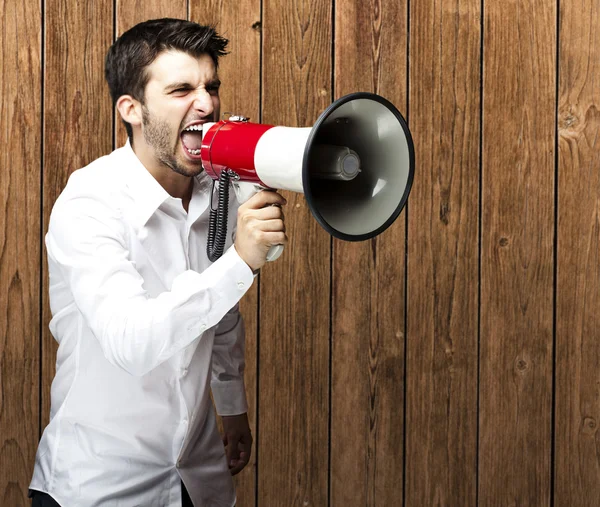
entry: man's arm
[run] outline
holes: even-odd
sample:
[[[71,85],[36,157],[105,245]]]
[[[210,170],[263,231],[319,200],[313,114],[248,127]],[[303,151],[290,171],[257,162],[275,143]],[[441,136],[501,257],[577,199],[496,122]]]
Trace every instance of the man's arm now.
[[[247,402],[243,376],[245,364],[245,338],[244,323],[237,304],[234,308],[224,317],[215,330],[212,360],[212,375],[211,386],[216,409],[218,414],[222,417],[224,431],[223,440],[226,447],[227,460],[232,474],[236,474],[244,468],[250,459],[252,444],[252,437],[247,416]]]
[[[176,277],[170,290],[154,298],[149,297],[143,286],[144,281],[129,256],[125,227],[118,211],[109,204],[94,196],[76,196],[59,199],[52,213],[46,241],[49,261],[57,266],[61,277],[50,283],[65,283],[73,296],[74,302],[101,345],[104,354],[109,361],[134,375],[143,375],[184,348],[209,328],[216,325],[239,300],[254,281],[252,273],[233,246],[216,262],[201,274],[188,270]]]

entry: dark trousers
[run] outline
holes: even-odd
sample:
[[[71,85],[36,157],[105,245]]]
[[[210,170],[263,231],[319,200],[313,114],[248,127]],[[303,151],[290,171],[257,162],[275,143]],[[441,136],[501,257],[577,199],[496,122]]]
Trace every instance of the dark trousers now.
[[[37,491],[30,491],[30,496],[32,496],[32,507],[60,507],[60,505],[49,495],[45,493]],[[194,507],[192,502],[186,489],[182,481],[181,483],[182,493],[182,507]]]

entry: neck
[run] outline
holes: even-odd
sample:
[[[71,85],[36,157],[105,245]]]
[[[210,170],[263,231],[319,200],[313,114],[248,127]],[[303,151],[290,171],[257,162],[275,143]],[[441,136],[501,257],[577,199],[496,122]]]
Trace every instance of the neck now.
[[[193,189],[193,178],[190,176],[185,176],[177,173],[169,167],[157,161],[152,151],[143,142],[137,140],[132,148],[137,157],[148,171],[165,190],[173,197],[182,199],[186,211],[190,200]]]

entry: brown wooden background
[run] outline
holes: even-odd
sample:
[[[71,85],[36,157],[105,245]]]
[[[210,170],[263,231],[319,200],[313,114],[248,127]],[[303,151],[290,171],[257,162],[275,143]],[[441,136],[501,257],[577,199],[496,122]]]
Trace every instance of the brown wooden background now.
[[[600,95],[600,2],[596,0],[110,0],[1,0],[0,67],[0,506],[24,506],[38,439],[47,422],[55,346],[48,330],[47,275],[43,239],[51,207],[70,173],[123,142],[123,129],[115,123],[103,74],[103,58],[113,38],[138,21],[167,15],[216,24],[231,41],[231,55],[222,60],[222,110],[242,113],[259,122],[308,127],[335,98],[354,91],[374,91],[394,102],[407,118],[415,140],[417,169],[408,207],[393,226],[377,239],[357,244],[332,241],[311,217],[302,195],[288,193],[287,217],[291,243],[283,258],[266,268],[242,305],[248,327],[248,386],[255,443],[252,463],[238,478],[239,506],[600,506]]]

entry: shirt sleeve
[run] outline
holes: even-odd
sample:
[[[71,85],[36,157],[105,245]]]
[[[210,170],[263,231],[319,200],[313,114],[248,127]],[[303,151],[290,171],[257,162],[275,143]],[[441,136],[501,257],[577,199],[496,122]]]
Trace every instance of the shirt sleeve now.
[[[216,409],[219,415],[239,415],[247,412],[248,408],[243,374],[245,366],[245,331],[244,322],[239,310],[239,303],[221,320],[215,331],[212,360],[212,375],[211,386]]]
[[[125,225],[118,209],[97,197],[88,195],[59,199],[52,212],[46,241],[49,262],[57,265],[63,283],[67,285],[78,308],[100,344],[104,354],[110,362],[137,376],[144,375],[188,345],[205,331],[214,326],[234,307],[253,283],[252,271],[231,246],[218,261],[201,273],[189,270],[176,277],[170,290],[151,299],[143,287],[144,280],[131,261],[127,246]]]

